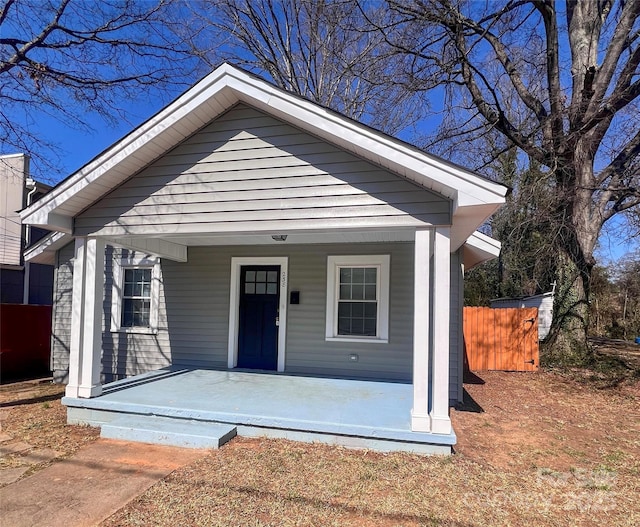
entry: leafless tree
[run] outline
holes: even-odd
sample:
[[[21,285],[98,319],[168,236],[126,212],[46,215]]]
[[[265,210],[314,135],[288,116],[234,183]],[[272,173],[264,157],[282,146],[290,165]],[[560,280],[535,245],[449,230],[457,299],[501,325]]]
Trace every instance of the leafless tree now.
[[[395,63],[404,59],[385,43],[384,37],[380,33],[360,31],[366,22],[356,3],[351,0],[202,0],[191,3],[192,17],[188,21],[187,32],[190,36],[194,52],[212,66],[225,59],[262,75],[266,74],[279,86],[383,131],[393,134],[414,132],[412,127],[427,115],[428,105],[424,90],[407,90],[399,75],[400,70]],[[385,13],[370,11],[368,16],[376,18]]]
[[[55,168],[56,162],[41,152],[51,152],[52,144],[44,144],[45,140],[37,135],[37,122],[48,115],[65,125],[87,130],[86,113],[93,112],[111,123],[124,118],[121,101],[128,98],[157,96],[170,83],[180,82],[186,85],[193,80],[189,70],[192,65],[170,27],[175,9],[172,0],[103,0],[92,2],[81,0],[0,0],[0,153],[26,152],[35,158],[43,170]]]
[[[555,349],[588,359],[586,342],[590,278],[595,261],[593,252],[603,225],[618,213],[637,209],[640,202],[640,177],[638,167],[640,148],[640,2],[617,0],[569,0],[566,4],[548,0],[510,0],[479,2],[471,0],[388,0],[388,17],[384,23],[372,17],[371,24],[401,56],[413,58],[400,63],[412,67],[401,74],[414,86],[431,85],[436,77],[442,84],[448,113],[436,140],[448,145],[454,158],[488,130],[501,138],[503,151],[517,146],[523,160],[535,162],[541,168],[537,184],[543,183],[553,201],[548,208],[554,228],[557,257],[558,286],[553,330]],[[479,165],[486,165],[502,148],[486,152]],[[369,9],[369,2],[359,4],[365,16]]]

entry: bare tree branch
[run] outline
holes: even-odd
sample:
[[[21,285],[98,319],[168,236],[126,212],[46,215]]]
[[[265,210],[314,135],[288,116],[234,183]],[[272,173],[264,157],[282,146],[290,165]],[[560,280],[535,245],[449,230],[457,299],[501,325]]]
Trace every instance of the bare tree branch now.
[[[33,132],[30,124],[47,115],[69,126],[89,131],[84,112],[100,115],[107,123],[120,121],[124,116],[121,102],[141,95],[163,97],[164,90],[174,85],[174,92],[188,85],[194,78],[196,62],[187,55],[187,49],[172,30],[173,19],[182,4],[173,0],[102,0],[93,4],[79,0],[7,0],[0,9],[0,105],[4,109],[0,118],[0,153],[12,153],[17,150],[29,153],[35,161],[31,166],[50,176],[56,172],[55,160],[49,155],[43,155],[46,149],[55,146]]]

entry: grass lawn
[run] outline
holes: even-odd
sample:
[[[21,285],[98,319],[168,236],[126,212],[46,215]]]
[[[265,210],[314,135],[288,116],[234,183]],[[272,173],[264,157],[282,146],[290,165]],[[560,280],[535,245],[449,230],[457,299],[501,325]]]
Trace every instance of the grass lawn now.
[[[636,373],[612,380],[611,375],[577,371],[560,373],[547,371],[529,374],[486,372],[468,378],[466,402],[451,413],[459,442],[454,457],[431,457],[403,454],[386,454],[278,440],[236,438],[222,448],[171,474],[103,523],[102,527],[131,526],[264,526],[268,525],[333,526],[572,526],[576,525],[639,526],[640,522],[640,380]],[[52,448],[67,455],[97,435],[89,428],[65,426],[59,400],[22,399],[26,402],[3,408],[3,428],[12,437]]]

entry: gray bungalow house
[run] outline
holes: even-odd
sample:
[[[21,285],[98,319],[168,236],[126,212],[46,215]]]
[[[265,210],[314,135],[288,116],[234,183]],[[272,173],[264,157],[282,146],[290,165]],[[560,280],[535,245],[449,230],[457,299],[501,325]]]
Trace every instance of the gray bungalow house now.
[[[243,70],[223,64],[160,112],[66,179],[21,214],[23,223],[56,231],[26,253],[27,261],[56,265],[52,343],[55,379],[65,383],[69,420],[138,432],[128,436],[145,440],[170,436],[169,427],[184,439],[187,427],[230,426],[228,434],[271,435],[387,449],[448,452],[455,441],[448,406],[462,397],[462,286],[464,270],[499,254],[499,243],[475,231],[505,200],[506,188],[279,88]],[[130,422],[135,415],[158,421],[145,427]]]

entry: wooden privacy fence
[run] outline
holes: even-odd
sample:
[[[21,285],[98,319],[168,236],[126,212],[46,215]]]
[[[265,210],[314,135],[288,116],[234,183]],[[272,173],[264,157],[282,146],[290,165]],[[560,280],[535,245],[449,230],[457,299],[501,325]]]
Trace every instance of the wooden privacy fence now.
[[[464,307],[463,321],[465,357],[465,364],[470,371],[492,370],[513,371],[537,371],[539,363],[538,319],[538,308],[506,308]]]
[[[49,363],[51,343],[51,306],[22,305],[14,304],[0,304],[0,380],[4,381],[19,378],[25,378],[48,374],[50,370]]]

